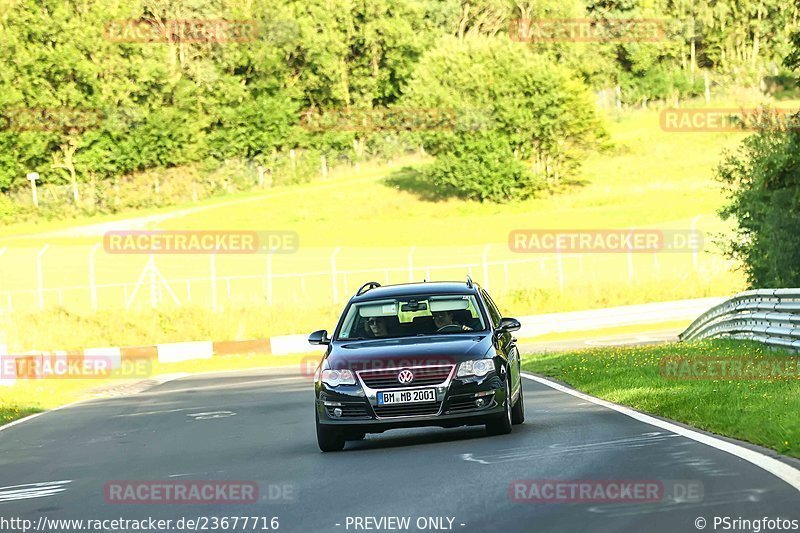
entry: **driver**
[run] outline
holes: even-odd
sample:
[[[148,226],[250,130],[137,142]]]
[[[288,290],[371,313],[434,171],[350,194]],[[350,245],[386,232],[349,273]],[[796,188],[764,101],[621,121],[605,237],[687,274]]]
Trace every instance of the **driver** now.
[[[386,321],[383,317],[371,317],[367,319],[367,325],[368,333],[375,337],[389,337],[388,325]]]
[[[458,322],[455,319],[452,311],[446,310],[448,311],[436,311],[432,313],[434,322],[438,331],[448,326],[455,326],[464,331],[472,331],[472,328]]]

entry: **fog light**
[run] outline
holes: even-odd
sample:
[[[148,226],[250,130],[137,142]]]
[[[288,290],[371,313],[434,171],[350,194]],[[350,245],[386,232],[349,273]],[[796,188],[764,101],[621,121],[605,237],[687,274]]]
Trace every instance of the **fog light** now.
[[[475,405],[479,408],[483,407],[485,403],[485,401],[483,398],[479,398],[475,401]]]
[[[336,408],[334,408],[333,413],[334,417],[338,418],[341,417],[342,413],[342,409],[338,407]]]

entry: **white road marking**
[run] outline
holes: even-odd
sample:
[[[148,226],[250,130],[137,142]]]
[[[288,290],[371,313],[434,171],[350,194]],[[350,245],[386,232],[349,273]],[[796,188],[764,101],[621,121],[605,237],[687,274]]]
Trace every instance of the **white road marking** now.
[[[214,412],[193,413],[185,415],[192,418],[195,420],[205,420],[219,418],[225,418],[237,415],[235,412],[227,411],[212,411]]]
[[[4,487],[0,487],[0,502],[13,501],[51,496],[66,490],[66,485],[72,482],[71,480],[58,481],[35,483],[19,485]]]
[[[657,432],[650,432],[634,436],[602,441],[589,441],[575,444],[555,443],[543,448],[538,447],[532,448],[528,445],[514,448],[502,449],[494,453],[477,455],[473,454],[461,454],[462,459],[466,461],[477,462],[485,465],[516,461],[527,461],[531,459],[542,459],[567,455],[571,456],[578,453],[591,453],[638,448],[657,445],[664,441],[678,437],[676,434]]]
[[[800,492],[800,471],[789,465],[756,451],[662,420],[627,407],[594,397],[559,384],[548,379],[523,372],[521,375],[526,378],[559,391],[613,410],[639,421],[655,426],[728,453],[745,460],[757,466],[783,480]]]
[[[150,415],[171,413],[184,411],[195,410],[202,407],[193,406],[191,407],[181,408],[160,410],[148,411],[118,415],[114,415],[113,418],[124,417],[128,417],[145,416]]]

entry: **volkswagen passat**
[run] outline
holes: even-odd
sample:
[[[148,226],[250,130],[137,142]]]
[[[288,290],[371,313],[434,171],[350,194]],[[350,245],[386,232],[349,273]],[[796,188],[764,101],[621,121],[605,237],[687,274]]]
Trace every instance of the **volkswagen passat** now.
[[[363,439],[366,433],[379,433],[389,429],[425,426],[455,427],[469,425],[485,425],[488,433],[494,435],[510,433],[512,425],[524,422],[524,408],[519,353],[511,333],[521,327],[514,318],[503,318],[486,291],[468,279],[466,283],[446,282],[406,284],[382,287],[373,281],[362,286],[347,304],[332,335],[323,329],[309,335],[309,343],[328,346],[315,375],[315,408],[317,441],[321,451],[337,451],[344,448],[346,441]]]

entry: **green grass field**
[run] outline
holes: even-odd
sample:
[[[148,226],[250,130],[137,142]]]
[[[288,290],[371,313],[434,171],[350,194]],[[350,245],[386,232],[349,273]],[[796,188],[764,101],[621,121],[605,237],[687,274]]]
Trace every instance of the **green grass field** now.
[[[454,199],[432,200],[416,169],[426,162],[413,156],[389,166],[365,166],[359,174],[340,171],[328,179],[138,214],[163,217],[145,227],[168,230],[287,230],[297,232],[301,249],[295,254],[264,255],[225,255],[214,259],[216,282],[211,282],[211,258],[206,255],[156,255],[155,264],[167,283],[143,273],[148,255],[107,255],[101,246],[96,253],[97,304],[102,313],[93,314],[90,286],[90,252],[105,227],[95,231],[95,236],[74,236],[76,226],[117,221],[120,216],[0,228],[0,323],[0,329],[9,330],[8,343],[13,350],[78,348],[100,332],[96,343],[144,344],[217,335],[229,338],[294,333],[331,325],[344,300],[366,281],[375,280],[381,283],[472,278],[487,285],[506,312],[519,315],[728,294],[744,289],[743,276],[719,252],[716,235],[730,232],[715,214],[725,198],[712,173],[724,149],[732,149],[746,136],[742,133],[662,132],[657,110],[637,110],[608,120],[613,148],[587,158],[580,176],[539,198],[503,205],[488,204]],[[556,255],[513,253],[508,247],[509,232],[519,229],[607,229],[626,228],[690,229],[693,223],[704,233],[704,249],[694,258],[691,253],[632,254],[564,254],[560,263]],[[151,305],[155,299],[160,315],[122,333],[116,325],[129,322],[128,317],[152,316]],[[45,243],[50,245],[42,257],[42,303],[50,312],[39,311],[37,256]]]
[[[693,343],[632,347],[599,348],[566,353],[528,356],[523,359],[524,370],[555,378],[591,395],[633,407],[639,410],[682,422],[715,433],[743,440],[773,449],[783,454],[800,457],[800,427],[797,416],[800,406],[800,376],[796,375],[789,379],[672,379],[661,374],[660,363],[664,357],[692,359],[707,358],[759,360],[769,357],[791,358],[797,367],[799,357],[771,352],[763,345],[756,343],[718,340]]]

